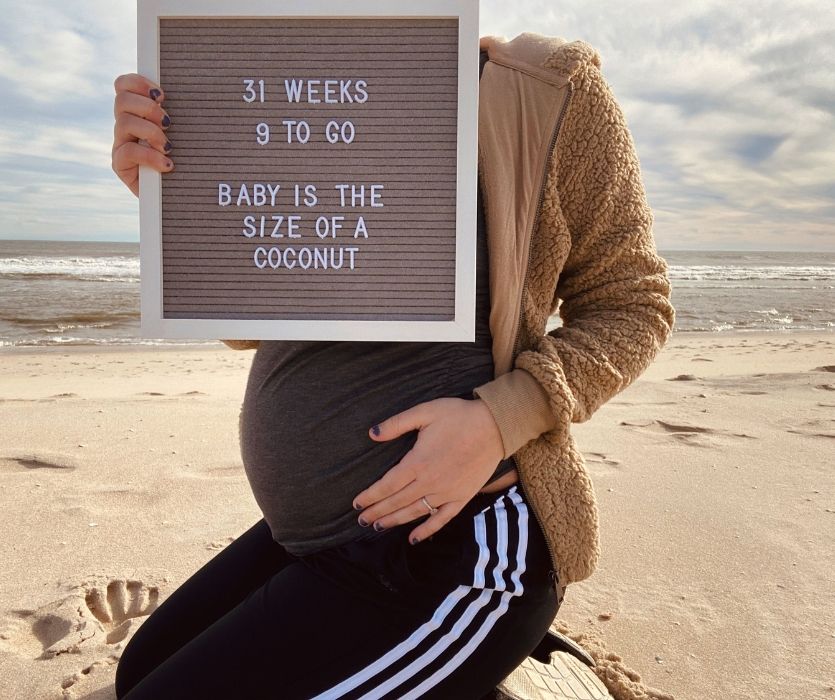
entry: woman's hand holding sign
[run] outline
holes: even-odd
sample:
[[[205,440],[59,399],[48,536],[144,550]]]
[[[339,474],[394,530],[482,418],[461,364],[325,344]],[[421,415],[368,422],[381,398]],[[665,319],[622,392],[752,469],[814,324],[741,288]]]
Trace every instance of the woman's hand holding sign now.
[[[354,497],[354,507],[361,511],[360,522],[382,529],[411,521],[429,513],[422,497],[437,510],[410,533],[409,541],[422,540],[438,531],[458,513],[486,483],[502,458],[504,451],[500,432],[490,411],[483,400],[444,397],[416,405],[383,421],[368,432],[373,440],[391,440],[411,430],[419,430],[418,439],[410,451],[380,479]]]
[[[173,170],[173,162],[167,154],[173,149],[164,132],[170,125],[170,118],[161,105],[165,96],[160,86],[138,74],[125,74],[117,77],[114,83],[116,94],[114,102],[114,141],[112,151],[112,167],[115,173],[135,195],[139,196],[139,165],[146,165],[162,173]]]
[[[115,121],[112,154],[112,167],[115,173],[135,195],[139,197],[139,165],[146,165],[160,172],[172,171],[174,164],[169,155],[173,147],[164,133],[170,124],[170,118],[162,106],[164,92],[159,85],[137,73],[119,75],[114,82],[115,93],[114,112]],[[364,102],[368,97],[365,80],[334,80],[285,81],[288,100],[299,103],[306,83],[307,100],[311,102],[330,101],[329,95],[336,96],[333,101]],[[265,101],[265,80],[245,79],[243,98],[246,102]],[[349,142],[353,139],[352,124],[350,133],[343,133],[345,125],[333,124],[341,129],[338,135],[328,135],[330,143]],[[494,41],[507,41],[502,37],[480,37],[480,49],[487,49]],[[268,141],[268,125],[259,123],[258,142],[264,144]]]

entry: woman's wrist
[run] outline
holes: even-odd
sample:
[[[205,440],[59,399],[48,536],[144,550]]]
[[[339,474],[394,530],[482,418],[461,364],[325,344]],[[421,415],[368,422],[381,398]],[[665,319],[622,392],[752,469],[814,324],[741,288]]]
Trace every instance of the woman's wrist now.
[[[493,445],[497,463],[504,457],[504,447],[501,432],[492,412],[486,402],[479,397],[472,400],[473,405],[481,415],[480,422],[484,425],[483,434],[483,438],[487,444]]]

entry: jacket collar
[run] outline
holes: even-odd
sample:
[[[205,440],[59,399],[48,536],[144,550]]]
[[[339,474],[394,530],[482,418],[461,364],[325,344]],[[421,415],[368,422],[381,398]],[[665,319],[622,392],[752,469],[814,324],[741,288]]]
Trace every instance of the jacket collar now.
[[[489,322],[493,342],[492,351],[496,377],[511,370],[521,330],[523,293],[529,270],[530,242],[537,224],[542,201],[548,159],[570,90],[570,75],[556,67],[547,66],[566,42],[562,38],[523,33],[510,42],[492,37],[486,42],[489,58],[480,80],[479,97],[479,171],[484,199],[489,257],[489,280],[491,304]]]
[[[529,32],[523,32],[511,40],[507,40],[503,37],[489,36],[483,39],[490,60],[523,72],[559,87],[565,84],[569,77],[546,66],[552,55],[562,46],[569,42],[560,36],[550,36]]]

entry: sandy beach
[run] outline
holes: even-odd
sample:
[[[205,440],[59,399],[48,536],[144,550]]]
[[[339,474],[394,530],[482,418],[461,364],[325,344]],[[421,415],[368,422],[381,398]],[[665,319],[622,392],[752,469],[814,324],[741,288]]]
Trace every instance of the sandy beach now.
[[[835,332],[699,333],[676,333],[646,374],[573,430],[594,481],[600,512],[602,557],[593,577],[569,586],[555,626],[605,647],[631,697],[718,698],[835,698],[835,547]],[[221,347],[82,347],[3,348],[0,377],[0,697],[12,699],[71,698],[112,699],[115,664],[126,641],[145,618],[176,586],[261,517],[240,464],[236,421],[252,354]]]

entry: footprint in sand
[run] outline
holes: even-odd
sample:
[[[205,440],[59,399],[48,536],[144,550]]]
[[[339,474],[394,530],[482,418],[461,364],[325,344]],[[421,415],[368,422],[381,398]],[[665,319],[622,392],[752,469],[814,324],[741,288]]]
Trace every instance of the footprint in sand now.
[[[643,407],[652,405],[653,406],[676,406],[681,404],[678,400],[660,401],[639,400],[635,401],[617,400],[614,399],[609,401],[607,405],[616,406],[614,405],[631,407],[636,406]]]
[[[234,541],[235,537],[231,536],[227,536],[227,537],[207,543],[206,549],[211,550],[219,550],[223,549]]]
[[[785,428],[786,432],[812,437],[827,438],[831,439],[835,437],[835,431],[829,430],[835,427],[835,419],[814,419],[803,422],[798,425],[790,425]]]
[[[707,447],[719,446],[722,438],[755,438],[755,436],[696,425],[676,424],[660,420],[653,420],[646,422],[636,422],[620,421],[620,425],[650,433],[660,433],[691,445]]]
[[[680,374],[676,376],[666,380],[669,381],[694,381],[698,380],[698,376],[691,374]]]
[[[159,590],[157,586],[146,586],[142,581],[117,579],[109,581],[105,589],[97,586],[90,588],[85,596],[85,604],[94,617],[100,622],[106,637],[106,644],[114,644],[124,641],[138,625],[137,618],[145,617],[159,606]]]
[[[36,659],[49,659],[65,653],[80,653],[83,647],[101,646],[121,648],[122,643],[130,637],[145,617],[159,606],[159,588],[133,579],[112,579],[105,584],[85,583],[74,587],[68,595],[34,609],[15,609],[0,624],[0,650]]]
[[[183,469],[178,471],[177,474],[191,478],[229,478],[231,477],[240,478],[245,476],[243,466],[238,464],[234,464],[223,466],[211,466],[204,469]]]
[[[806,436],[813,437],[827,438],[831,439],[835,438],[835,432],[820,432],[810,431],[798,429],[787,429],[786,433],[787,432],[793,433]]]
[[[110,700],[115,697],[113,687],[115,668],[119,660],[119,654],[112,654],[105,658],[97,660],[67,678],[61,683],[62,693],[62,700],[79,700],[83,698],[87,700]]]
[[[78,467],[78,462],[66,455],[59,453],[52,453],[40,451],[15,451],[0,455],[0,469],[4,472],[18,472],[35,469],[50,469],[72,471]]]
[[[593,470],[596,476],[600,476],[620,473],[622,465],[621,461],[607,456],[606,454],[598,452],[584,452],[583,453],[586,464]]]
[[[821,366],[814,368],[809,371],[822,372],[835,372],[835,365],[824,365],[826,366]]]
[[[621,464],[620,460],[607,457],[604,453],[594,452],[584,452],[585,460],[587,462],[603,464],[607,466],[618,466]]]

